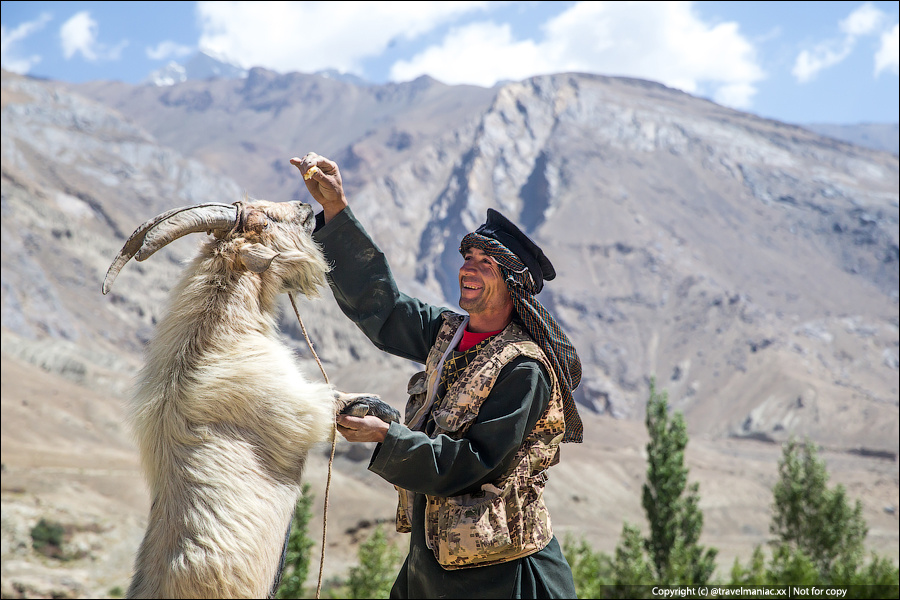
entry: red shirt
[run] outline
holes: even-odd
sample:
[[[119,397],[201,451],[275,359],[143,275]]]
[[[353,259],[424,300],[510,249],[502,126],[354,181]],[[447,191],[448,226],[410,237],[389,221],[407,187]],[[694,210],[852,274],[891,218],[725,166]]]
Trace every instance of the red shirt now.
[[[466,328],[460,341],[457,348],[457,351],[464,352],[484,340],[503,331],[501,330],[492,332],[480,333],[471,332]]]

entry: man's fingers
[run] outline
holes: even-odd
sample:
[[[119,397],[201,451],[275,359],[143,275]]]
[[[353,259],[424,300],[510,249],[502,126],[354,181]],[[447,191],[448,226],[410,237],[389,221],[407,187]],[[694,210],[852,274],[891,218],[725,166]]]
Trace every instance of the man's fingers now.
[[[300,170],[305,181],[307,181],[312,178],[318,173],[322,172],[317,163],[321,160],[324,161],[324,158],[312,152],[306,154],[303,158],[294,157],[290,159],[290,163],[292,164]]]
[[[358,417],[354,417],[350,415],[343,414],[339,414],[336,418],[337,426],[340,427],[351,430],[355,430],[359,428],[360,423],[362,419]]]
[[[310,153],[301,158],[299,157],[292,157],[289,162],[301,170],[308,169],[311,165],[315,164],[315,160],[309,160],[314,156]]]
[[[379,418],[370,415],[365,417],[356,417],[344,414],[339,414],[336,419],[337,429],[348,441],[355,442],[383,442],[388,428],[387,424]]]

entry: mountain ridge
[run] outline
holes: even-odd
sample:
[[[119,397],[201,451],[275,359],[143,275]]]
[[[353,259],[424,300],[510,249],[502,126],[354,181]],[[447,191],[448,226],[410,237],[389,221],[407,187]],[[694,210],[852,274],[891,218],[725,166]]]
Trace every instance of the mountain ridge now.
[[[241,79],[247,76],[248,70],[232,63],[222,57],[217,57],[205,52],[199,51],[181,63],[173,61],[163,69],[152,72],[144,82],[162,86],[190,80],[203,80],[211,78]],[[897,155],[900,150],[900,134],[897,123],[796,123],[796,125],[824,136],[873,149],[887,151]],[[364,87],[372,86],[376,84],[349,73],[342,73],[334,69],[327,69],[313,73],[319,76],[343,81]],[[503,80],[496,85],[504,85],[512,82]],[[636,82],[647,82],[634,78]],[[632,79],[621,76],[620,79]]]

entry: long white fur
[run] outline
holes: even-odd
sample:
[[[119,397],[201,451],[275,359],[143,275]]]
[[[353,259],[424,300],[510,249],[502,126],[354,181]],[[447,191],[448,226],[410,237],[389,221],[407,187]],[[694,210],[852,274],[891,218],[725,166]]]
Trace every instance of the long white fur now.
[[[312,296],[323,283],[327,265],[309,233],[292,220],[292,204],[259,202],[258,206],[271,220],[270,226],[234,239],[210,239],[170,293],[169,307],[147,349],[146,361],[130,406],[130,414],[152,500],[147,531],[138,552],[128,597],[167,598],[265,598],[275,578],[285,534],[301,490],[301,478],[308,451],[315,444],[330,439],[336,406],[335,391],[327,384],[310,382],[301,371],[291,350],[280,340],[275,318],[277,296],[290,289]],[[260,244],[279,253],[262,274],[245,269],[241,256],[252,244]]]

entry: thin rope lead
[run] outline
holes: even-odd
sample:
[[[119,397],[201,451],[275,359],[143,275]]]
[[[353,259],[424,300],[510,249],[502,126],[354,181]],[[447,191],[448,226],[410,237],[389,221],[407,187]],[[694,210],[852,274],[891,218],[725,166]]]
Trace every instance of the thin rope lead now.
[[[336,440],[336,422],[333,421],[331,435],[331,451],[328,465],[323,512],[323,523],[322,546],[320,556],[320,562],[318,579],[315,599],[320,599],[324,566],[327,525],[327,513],[329,502],[329,495],[333,462],[335,454]],[[309,337],[298,310],[292,294],[289,291],[288,295],[302,332],[313,355],[318,365],[326,383],[330,385],[329,379]]]

